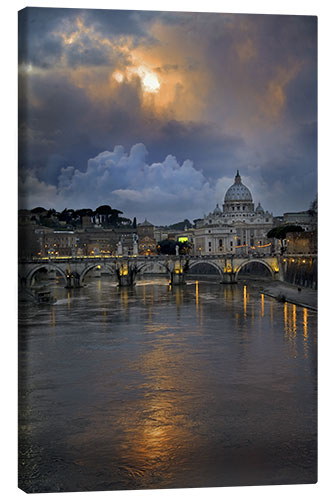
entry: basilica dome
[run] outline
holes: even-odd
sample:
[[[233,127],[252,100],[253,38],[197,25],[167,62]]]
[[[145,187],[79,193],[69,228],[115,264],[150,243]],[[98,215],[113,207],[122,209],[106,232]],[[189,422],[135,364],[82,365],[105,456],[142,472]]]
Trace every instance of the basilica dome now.
[[[252,202],[252,196],[250,190],[246,186],[242,184],[241,179],[238,169],[236,174],[234,183],[226,192],[224,200],[225,203],[238,201],[245,202]]]

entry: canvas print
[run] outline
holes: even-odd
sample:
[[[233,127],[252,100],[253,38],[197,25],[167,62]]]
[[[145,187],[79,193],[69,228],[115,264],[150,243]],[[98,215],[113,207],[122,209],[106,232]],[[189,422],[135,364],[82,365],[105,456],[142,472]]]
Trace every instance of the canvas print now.
[[[317,482],[317,20],[314,16],[32,8],[19,11],[19,118],[18,302],[19,344],[18,486],[27,493],[298,484]]]

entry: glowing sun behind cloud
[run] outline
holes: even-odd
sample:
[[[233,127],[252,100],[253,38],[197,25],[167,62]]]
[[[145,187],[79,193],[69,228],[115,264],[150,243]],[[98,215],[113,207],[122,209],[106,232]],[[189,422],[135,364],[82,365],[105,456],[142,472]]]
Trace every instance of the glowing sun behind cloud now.
[[[127,72],[127,76],[128,76],[130,80],[132,75],[136,75],[140,78],[143,91],[151,93],[157,93],[160,89],[160,82],[157,76],[153,70],[147,66],[140,64],[142,65],[130,68]]]
[[[156,93],[159,91],[160,87],[160,83],[156,75],[153,71],[148,68],[144,66],[139,66],[136,71],[139,76],[140,76],[142,84],[143,90],[147,92]]]

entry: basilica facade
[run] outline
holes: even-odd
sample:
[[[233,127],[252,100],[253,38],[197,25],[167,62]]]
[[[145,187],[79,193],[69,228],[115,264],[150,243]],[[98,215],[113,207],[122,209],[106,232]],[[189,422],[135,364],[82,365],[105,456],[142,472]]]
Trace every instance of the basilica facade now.
[[[243,184],[238,169],[233,183],[226,191],[222,208],[217,204],[214,210],[202,219],[197,222],[193,237],[194,253],[196,255],[239,254],[267,254],[272,252],[271,242],[267,237],[267,233],[273,226],[273,214],[264,210],[260,203],[255,207],[250,190]]]

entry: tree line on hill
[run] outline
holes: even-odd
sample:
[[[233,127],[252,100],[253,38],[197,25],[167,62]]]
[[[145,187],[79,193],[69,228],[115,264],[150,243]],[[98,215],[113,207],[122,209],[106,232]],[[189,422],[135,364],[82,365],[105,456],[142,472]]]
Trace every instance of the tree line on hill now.
[[[89,208],[84,208],[75,210],[66,208],[62,211],[58,212],[54,209],[46,209],[42,207],[36,207],[31,210],[32,217],[42,225],[50,227],[70,227],[74,229],[82,226],[82,221],[83,217],[91,217],[89,218],[100,216],[101,224],[104,227],[122,227],[126,228],[131,227],[136,227],[136,217],[133,221],[129,218],[121,217],[122,211],[117,209],[113,209],[108,205],[102,205],[93,210]]]
[[[90,208],[75,209],[67,208],[59,212],[54,209],[46,209],[40,206],[34,208],[30,211],[32,215],[32,219],[44,226],[58,228],[75,229],[81,227],[83,217],[88,217],[92,218],[96,216],[100,216],[100,223],[102,227],[119,228],[137,228],[137,219],[135,216],[133,220],[121,216],[123,212],[108,205],[101,205],[94,210]],[[183,230],[194,227],[194,226],[187,218],[185,220],[163,227],[174,230]]]

